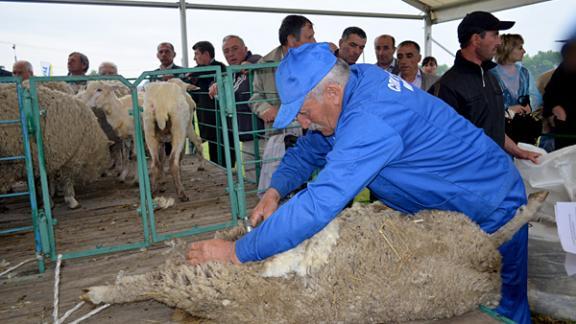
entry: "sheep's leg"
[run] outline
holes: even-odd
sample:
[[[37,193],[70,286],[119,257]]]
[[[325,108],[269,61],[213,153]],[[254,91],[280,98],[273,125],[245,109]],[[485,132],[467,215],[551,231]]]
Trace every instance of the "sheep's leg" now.
[[[159,184],[159,192],[163,192],[162,193],[166,191],[165,179],[164,175],[165,171],[166,159],[166,152],[167,148],[166,147],[167,143],[166,142],[162,142],[160,146],[159,155],[159,170],[160,170],[158,182]]]
[[[176,189],[178,197],[179,197],[180,201],[189,201],[189,197],[185,194],[184,187],[181,180],[180,170],[180,166],[178,160],[179,159],[175,155],[171,155],[170,160],[170,171],[172,175]]]
[[[54,198],[56,194],[57,189],[56,186],[56,181],[55,177],[48,177],[48,181],[49,197],[51,209],[55,207],[54,201]],[[39,201],[42,201],[42,192],[40,179],[38,178],[36,182],[36,194]]]
[[[124,139],[125,146],[125,150],[126,154],[124,167],[120,176],[120,181],[124,182],[128,177],[128,184],[133,185],[138,184],[138,177],[136,155],[136,148],[133,142],[132,138]]]
[[[170,152],[170,158],[168,163],[170,164],[170,172],[174,181],[174,185],[176,188],[176,193],[181,201],[186,201],[190,200],[184,191],[184,185],[182,185],[182,179],[180,173],[180,165],[181,155],[184,148],[184,143],[186,143],[185,130],[186,125],[178,125],[178,123],[173,123],[172,132],[172,152]]]
[[[80,204],[75,198],[75,192],[73,183],[72,179],[68,176],[64,176],[62,179],[64,188],[64,199],[69,209],[76,209],[82,206]]]
[[[200,138],[196,133],[194,129],[194,125],[192,124],[188,124],[187,131],[187,136],[194,146],[195,150],[195,154],[201,159],[203,158],[203,149],[202,142]]]
[[[149,139],[147,135],[146,141],[148,148],[150,152],[151,159],[150,170],[150,175],[151,190],[153,195],[156,195],[158,192],[158,188],[159,176],[161,176],[161,164],[159,158],[159,153],[160,145],[156,138],[151,135]]]
[[[128,276],[118,279],[114,285],[102,286],[96,286],[86,289],[84,294],[80,298],[94,304],[108,303],[108,304],[132,302],[146,300],[150,298],[149,292],[153,291],[153,277],[145,274]]]

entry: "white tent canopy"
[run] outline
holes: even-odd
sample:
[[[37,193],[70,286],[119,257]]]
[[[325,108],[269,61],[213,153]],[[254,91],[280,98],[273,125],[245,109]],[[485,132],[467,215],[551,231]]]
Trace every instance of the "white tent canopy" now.
[[[251,12],[315,15],[342,16],[349,17],[390,18],[398,19],[420,20],[424,22],[425,43],[424,50],[425,57],[431,55],[432,33],[431,25],[463,18],[467,12],[479,10],[491,12],[515,8],[542,2],[550,0],[423,0],[401,0],[405,3],[419,10],[421,14],[390,13],[373,11],[369,12],[322,10],[295,8],[278,8],[258,6],[224,5],[189,3],[185,0],[175,0],[174,2],[158,1],[113,0],[0,0],[2,2],[34,3],[55,4],[86,5],[118,6],[133,7],[162,8],[169,8],[178,9],[180,13],[180,26],[183,51],[183,66],[188,67],[188,42],[186,20],[186,10],[205,10]],[[440,47],[444,48],[440,43]]]
[[[491,12],[515,8],[547,1],[550,0],[508,0],[504,1],[500,0],[402,0],[406,3],[420,10],[430,17],[431,24],[435,24],[463,18],[468,12],[477,11],[479,10]]]

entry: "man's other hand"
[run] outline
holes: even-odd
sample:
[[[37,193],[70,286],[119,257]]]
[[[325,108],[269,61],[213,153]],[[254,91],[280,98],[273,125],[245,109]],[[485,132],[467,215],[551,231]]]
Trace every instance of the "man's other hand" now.
[[[270,187],[265,193],[262,198],[253,210],[250,216],[250,222],[253,227],[257,226],[258,224],[266,219],[277,210],[279,203],[280,199],[280,195],[276,189]]]

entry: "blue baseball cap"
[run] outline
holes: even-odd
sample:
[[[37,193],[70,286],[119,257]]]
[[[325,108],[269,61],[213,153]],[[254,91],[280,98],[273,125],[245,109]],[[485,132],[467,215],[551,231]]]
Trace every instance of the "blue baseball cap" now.
[[[274,122],[273,127],[278,129],[287,127],[296,117],[307,95],[328,73],[336,63],[337,59],[327,43],[308,43],[295,48],[290,49],[279,65],[275,75],[276,85],[281,105]]]

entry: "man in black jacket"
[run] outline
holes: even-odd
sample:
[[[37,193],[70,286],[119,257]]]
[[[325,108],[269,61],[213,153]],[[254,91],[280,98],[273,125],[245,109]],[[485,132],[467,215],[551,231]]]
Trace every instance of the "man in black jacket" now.
[[[239,102],[247,102],[250,98],[250,79],[248,71],[236,71],[233,77],[233,87],[236,105],[236,111],[238,127],[238,132],[251,132],[264,129],[264,123],[257,115],[253,114],[248,104]],[[236,35],[228,35],[223,38],[222,51],[229,66],[234,65],[255,64],[261,59],[261,55],[255,54],[249,51],[242,38]],[[254,160],[256,160],[254,137],[259,136],[259,157],[263,153],[265,141],[261,133],[255,133],[251,134],[241,134],[238,139],[243,142],[242,151],[242,157],[244,164],[245,179],[249,179],[257,182]],[[231,118],[227,118],[232,165],[235,165],[235,152],[233,148],[233,135]],[[217,84],[215,83],[210,86],[209,96],[214,99],[218,92]],[[232,73],[229,69],[228,73]]]
[[[483,129],[485,133],[510,154],[518,158],[531,160],[536,163],[538,154],[520,149],[504,134],[504,110],[503,95],[498,82],[489,70],[494,63],[490,61],[495,54],[500,42],[498,31],[511,28],[515,22],[501,21],[489,13],[485,12],[474,12],[467,15],[458,27],[458,36],[461,48],[458,52],[454,64],[429,91],[443,100],[476,126]],[[527,252],[528,230],[525,226],[515,234],[514,239],[501,246],[499,250],[503,256],[502,271],[513,275],[503,277],[500,306],[495,311],[519,323],[524,324],[530,323],[530,313],[527,294]],[[494,188],[494,193],[498,192],[499,188]]]
[[[512,156],[521,159],[528,159],[536,163],[538,154],[521,149],[509,138],[505,134],[504,104],[502,91],[497,80],[489,71],[495,64],[491,60],[496,53],[496,49],[500,45],[499,30],[507,30],[513,26],[515,22],[507,21],[500,21],[490,13],[477,11],[466,15],[458,27],[458,37],[461,49],[457,53],[454,64],[429,91],[453,107],[456,111],[482,130]]]
[[[193,98],[197,105],[197,115],[199,126],[200,135],[203,140],[207,140],[208,144],[210,161],[220,164],[222,166],[226,166],[223,143],[223,138],[221,132],[221,125],[217,124],[217,114],[220,113],[216,109],[216,104],[215,99],[211,98],[208,93],[211,84],[215,82],[215,76],[213,71],[197,72],[191,73],[186,81],[199,87],[200,89],[192,93]],[[220,66],[224,73],[226,66],[222,63],[214,59],[215,55],[215,50],[213,45],[207,41],[200,41],[193,45],[194,55],[194,60],[198,63],[196,67],[207,66]],[[218,159],[218,147],[217,140],[220,136],[220,159]]]

